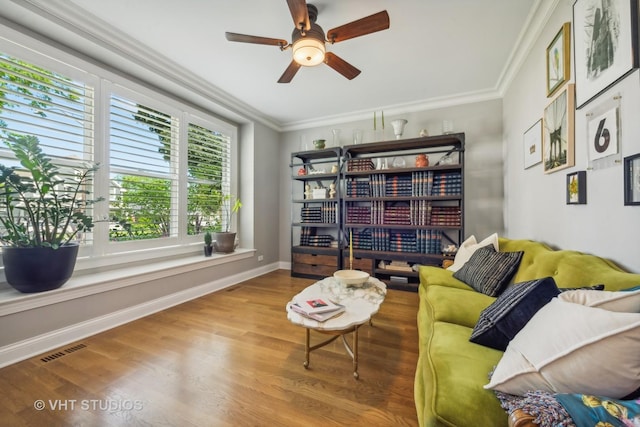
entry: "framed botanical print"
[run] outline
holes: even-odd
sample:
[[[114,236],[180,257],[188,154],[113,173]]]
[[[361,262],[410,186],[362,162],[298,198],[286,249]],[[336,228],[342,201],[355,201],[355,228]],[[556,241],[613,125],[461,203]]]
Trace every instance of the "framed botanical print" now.
[[[523,140],[524,164],[525,169],[529,168],[541,162],[542,160],[542,120],[540,119],[524,133]]]
[[[638,49],[638,0],[576,0],[573,6],[573,31],[574,37],[576,100],[579,109],[625,76],[639,66]]]
[[[569,167],[574,166],[574,118],[575,114],[574,93],[574,84],[567,84],[562,90],[558,92],[544,111],[543,120],[543,164],[545,173],[551,173]]]
[[[640,154],[636,154],[624,158],[624,205],[640,205]]]
[[[586,204],[586,171],[580,171],[576,172],[567,174],[566,183],[566,204]]]
[[[557,90],[567,81],[570,79],[570,42],[571,38],[570,29],[570,22],[565,23],[547,48],[546,53],[547,75],[547,97],[551,96]]]

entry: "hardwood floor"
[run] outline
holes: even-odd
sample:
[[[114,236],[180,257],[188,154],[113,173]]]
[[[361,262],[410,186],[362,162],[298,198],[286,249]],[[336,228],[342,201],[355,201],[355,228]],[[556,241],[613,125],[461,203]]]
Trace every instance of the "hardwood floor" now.
[[[339,340],[311,353],[309,370],[303,368],[305,330],[290,323],[286,317],[285,306],[292,296],[314,281],[309,279],[291,278],[288,271],[280,270],[183,304],[22,362],[0,369],[0,425],[21,426],[66,426],[70,425],[109,426],[133,425],[158,426],[416,426],[417,420],[413,397],[413,380],[417,358],[416,315],[419,300],[416,293],[390,290],[371,326],[364,325],[359,332],[359,381],[352,377],[352,362]],[[312,344],[327,337],[312,334]],[[44,410],[35,409],[42,401]]]

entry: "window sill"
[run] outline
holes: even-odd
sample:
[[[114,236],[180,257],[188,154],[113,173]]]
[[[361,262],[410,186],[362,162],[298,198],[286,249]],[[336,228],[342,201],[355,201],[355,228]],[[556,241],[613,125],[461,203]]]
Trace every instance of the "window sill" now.
[[[28,294],[21,293],[7,285],[0,289],[0,317],[36,308],[129,286],[133,286],[143,281],[155,280],[195,270],[236,261],[253,257],[256,249],[237,249],[233,254],[215,254],[209,258],[199,254],[187,256],[181,258],[150,262],[140,265],[117,268],[105,271],[74,275],[60,288],[42,293]]]

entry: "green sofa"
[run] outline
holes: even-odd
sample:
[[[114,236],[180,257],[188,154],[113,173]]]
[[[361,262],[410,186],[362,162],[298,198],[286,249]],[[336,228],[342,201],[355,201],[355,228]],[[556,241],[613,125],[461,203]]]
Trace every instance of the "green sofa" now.
[[[488,384],[488,376],[500,360],[503,352],[470,342],[469,338],[481,312],[496,299],[475,291],[469,286],[453,277],[453,272],[437,267],[425,266],[420,268],[419,307],[418,315],[419,355],[415,378],[414,393],[418,418],[420,426],[495,427],[508,426],[508,416],[501,406],[493,391],[484,389],[483,385]],[[524,251],[521,262],[511,282],[517,283],[549,276],[553,277],[558,287],[569,288],[600,284],[605,284],[605,290],[619,290],[640,285],[640,275],[625,272],[607,260],[595,256],[567,250],[554,250],[541,243],[528,240],[514,240],[499,238],[499,248],[501,252]]]

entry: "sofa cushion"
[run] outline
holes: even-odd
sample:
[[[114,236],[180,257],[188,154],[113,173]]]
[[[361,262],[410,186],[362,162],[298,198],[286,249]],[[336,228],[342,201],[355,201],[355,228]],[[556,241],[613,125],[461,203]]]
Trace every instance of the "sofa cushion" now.
[[[618,425],[627,426],[637,426],[640,419],[640,400],[636,401],[630,400],[618,400],[607,397],[578,394],[557,394],[555,397],[562,405],[570,415],[574,424],[580,426],[614,426]]]
[[[640,286],[636,289],[615,292],[611,291],[575,290],[562,293],[558,298],[564,301],[576,303],[587,306],[600,308],[611,311],[633,313],[640,313]]]
[[[479,319],[473,330],[470,341],[503,351],[507,348],[508,344],[535,314],[541,308],[559,293],[555,283],[551,277],[516,284],[510,286],[488,307],[480,314]]]
[[[498,296],[509,281],[518,267],[523,252],[496,252],[492,246],[487,246],[478,249],[464,265],[461,269],[453,274],[454,277],[468,284],[476,290],[490,296]]]
[[[432,326],[431,340],[427,349],[421,351],[417,374],[421,377],[415,392],[421,398],[416,400],[417,404],[422,405],[422,411],[433,415],[437,422],[432,417],[426,425],[435,426],[478,426],[507,427],[507,418],[494,392],[482,389],[482,384],[486,383],[489,372],[498,361],[502,352],[475,344],[468,341],[471,332],[471,328],[444,322],[434,322]],[[437,375],[433,375],[427,369],[430,364]],[[425,363],[424,358],[429,359],[429,364]]]
[[[529,390],[543,390],[564,393],[582,393],[609,396],[613,398],[621,398],[640,388],[640,313],[621,313],[569,303],[556,298],[541,308],[509,344],[493,375],[489,384],[484,387],[512,394],[522,395]]]
[[[440,321],[452,323],[472,328],[476,325],[481,312],[493,303],[496,299],[470,289],[466,290],[444,286],[430,286],[425,290],[426,299],[432,311],[434,321]]]
[[[497,252],[499,250],[498,237],[497,233],[494,233],[478,243],[474,235],[473,235],[468,238],[461,244],[456,253],[453,264],[446,269],[453,272],[458,271],[471,257],[476,250],[485,246],[492,245]]]

